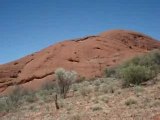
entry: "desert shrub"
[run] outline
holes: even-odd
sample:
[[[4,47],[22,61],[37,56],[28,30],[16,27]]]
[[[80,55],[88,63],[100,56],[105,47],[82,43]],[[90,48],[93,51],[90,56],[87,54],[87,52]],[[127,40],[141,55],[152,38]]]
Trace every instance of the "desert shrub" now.
[[[147,54],[140,56],[135,57],[132,59],[128,61],[116,68],[116,75],[124,80],[124,86],[129,86],[131,84],[137,84],[137,85],[141,84],[141,83],[151,79],[155,77],[160,71],[160,52],[158,49]]]
[[[75,82],[80,83],[86,80],[87,79],[83,76],[78,76],[77,81]]]
[[[70,88],[70,85],[75,81],[77,77],[77,73],[74,71],[66,71],[66,70],[62,68],[58,68],[55,72],[56,81],[57,83],[58,93],[60,93],[61,97],[62,95],[64,99],[65,98],[67,93]]]
[[[80,84],[83,86],[89,86],[90,84],[90,82],[88,81],[84,81]]]
[[[99,86],[101,83],[101,81],[97,79],[98,80],[93,81],[93,82],[95,86]]]
[[[130,84],[134,84],[138,85],[145,81],[150,80],[148,79],[152,78],[152,72],[149,68],[144,66],[136,65],[130,64],[132,65],[127,66],[129,67],[123,68],[121,69],[120,74],[124,81],[123,85],[126,86],[130,86]]]
[[[93,92],[94,87],[90,85],[88,86],[81,86],[80,90],[79,91],[82,96],[86,96],[91,93],[92,90]]]
[[[135,86],[134,88],[134,92],[137,93],[141,93],[145,91],[145,89],[141,86]]]
[[[47,96],[52,96],[59,91],[56,90],[58,90],[57,87],[56,83],[52,81],[48,81],[48,82],[43,83],[41,87],[41,90],[37,92],[38,95],[41,99],[46,100],[47,98]]]
[[[11,110],[15,110],[22,104],[26,101],[27,102],[32,102],[36,99],[35,98],[34,94],[31,94],[32,93],[18,86],[14,86],[14,87],[11,93],[8,95],[4,97],[0,98],[0,111],[4,111],[7,112]],[[32,95],[32,97],[30,96]]]
[[[160,51],[159,50],[155,50],[151,52],[146,55],[145,55],[141,57],[140,58],[139,63],[140,65],[144,65],[152,68],[152,66],[154,70],[155,65],[160,66]]]
[[[47,81],[49,82],[45,82],[41,87],[42,90],[53,91],[57,90],[56,89],[56,84],[52,81]]]
[[[75,83],[76,84],[72,84],[72,88],[70,88],[74,91],[78,91],[79,89],[79,84]]]
[[[48,89],[50,90],[46,89],[42,89],[36,92],[36,94],[37,99],[38,99],[44,102],[48,102],[53,101],[53,98],[54,100],[56,93],[57,95],[57,91],[53,89]],[[28,99],[30,99],[29,97]],[[30,97],[31,97],[31,96],[30,95]]]
[[[108,84],[104,83],[100,85],[99,90],[101,93],[114,93],[115,91],[115,85],[113,84]]]
[[[98,111],[104,109],[100,106],[102,105],[96,104],[91,107],[92,111]]]
[[[150,104],[150,107],[160,107],[160,101],[158,100],[154,100],[153,103]]]
[[[7,99],[7,103],[11,106],[17,106],[17,107],[24,103],[24,102],[28,102],[31,103],[36,101],[37,99],[35,92],[28,90],[25,89],[19,86],[14,86],[14,88],[12,92],[8,95]]]
[[[98,92],[99,91],[99,87],[101,86],[94,86],[94,92]]]
[[[70,116],[69,119],[72,120],[81,120],[81,116],[78,114],[74,114]]]
[[[59,99],[59,104],[60,108],[65,108],[67,105],[66,101],[63,99]]]
[[[10,106],[8,106],[8,104],[6,102],[6,98],[5,97],[1,97],[0,100],[0,112],[8,112],[10,110]]]
[[[18,86],[14,86],[13,90],[8,96],[6,100],[6,103],[10,106],[19,106],[20,102],[24,96],[28,94],[28,93],[29,92],[24,89]]]
[[[151,68],[151,70],[155,70],[153,71],[157,70],[158,73],[159,72],[160,72],[159,70],[158,72],[159,69],[160,70],[160,50],[153,50],[155,51],[151,51],[150,53],[142,55],[143,56],[137,56],[126,62],[122,65],[123,68],[129,66],[130,64],[144,66]]]
[[[113,77],[116,73],[116,69],[114,68],[106,68],[105,71],[105,76],[108,77]]]
[[[108,86],[107,88],[106,84],[102,84],[99,89],[99,91],[104,93],[108,93]]]
[[[105,103],[108,103],[109,101],[109,97],[107,95],[103,95],[98,98]]]
[[[132,98],[130,98],[125,101],[125,105],[129,106],[134,104],[138,104],[137,103],[136,99]]]
[[[37,99],[36,94],[33,92],[28,92],[28,94],[23,97],[23,100],[29,103],[32,103],[36,101]]]

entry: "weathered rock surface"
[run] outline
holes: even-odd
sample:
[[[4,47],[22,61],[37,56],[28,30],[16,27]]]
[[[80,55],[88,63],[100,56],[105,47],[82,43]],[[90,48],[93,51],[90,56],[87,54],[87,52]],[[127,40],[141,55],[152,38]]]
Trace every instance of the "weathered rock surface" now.
[[[105,32],[99,35],[95,36],[90,36],[74,40],[70,40],[58,43],[48,47],[40,51],[27,56],[15,61],[6,64],[0,65],[0,93],[5,92],[10,89],[13,85],[17,84],[21,84],[26,87],[33,88],[38,88],[44,81],[49,80],[53,80],[53,75],[56,68],[62,67],[69,70],[74,70],[78,72],[82,76],[89,78],[102,75],[104,68],[114,66],[122,62],[127,59],[139,54],[145,53],[151,50],[160,48],[160,42],[155,40],[152,38],[137,32],[122,30],[113,30],[111,31]]]

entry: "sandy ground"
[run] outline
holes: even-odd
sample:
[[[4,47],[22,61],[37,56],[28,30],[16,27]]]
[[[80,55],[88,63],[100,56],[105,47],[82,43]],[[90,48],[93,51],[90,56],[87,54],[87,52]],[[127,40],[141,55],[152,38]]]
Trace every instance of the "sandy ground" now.
[[[158,116],[160,113],[160,76],[155,84],[143,86],[137,86],[129,88],[121,88],[121,81],[113,78],[103,78],[95,81],[78,83],[73,85],[71,90],[68,94],[66,99],[59,98],[58,102],[60,106],[60,110],[56,110],[54,102],[52,95],[47,95],[41,96],[37,93],[38,98],[36,102],[30,103],[23,103],[19,108],[15,108],[13,111],[6,114],[0,118],[2,120],[159,120]]]

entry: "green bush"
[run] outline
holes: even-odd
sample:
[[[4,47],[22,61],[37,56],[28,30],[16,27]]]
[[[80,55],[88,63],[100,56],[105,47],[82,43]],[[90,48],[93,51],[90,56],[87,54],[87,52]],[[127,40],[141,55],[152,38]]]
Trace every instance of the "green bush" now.
[[[143,56],[139,56],[135,57],[128,61],[124,63],[121,67],[124,67],[122,68],[129,66],[130,64],[144,66],[148,67],[155,71],[156,69],[158,73],[159,71],[160,73],[160,50],[153,50],[155,51],[151,51],[150,53],[142,55]]]
[[[119,77],[123,79],[124,81],[124,86],[129,86],[130,84],[134,84],[138,85],[142,83],[155,77],[160,71],[160,52],[159,50],[155,50],[151,52],[150,53],[135,57],[132,59],[117,67],[115,71],[116,77]]]
[[[152,72],[149,68],[144,66],[136,65],[130,64],[132,65],[127,66],[129,67],[122,68],[120,72],[120,76],[123,78],[124,82],[124,86],[129,86],[130,84],[134,84],[138,85],[141,84],[141,83],[146,81],[152,78]]]
[[[66,71],[66,70],[62,68],[58,68],[55,72],[55,74],[57,85],[58,91],[63,98],[65,98],[68,91],[69,91],[70,87],[70,86],[77,78],[77,73],[74,71]]]
[[[108,77],[113,77],[116,73],[116,69],[114,68],[106,68],[105,71],[105,76]]]
[[[8,112],[10,110],[10,106],[7,104],[6,99],[5,97],[1,97],[0,100],[0,112]]]

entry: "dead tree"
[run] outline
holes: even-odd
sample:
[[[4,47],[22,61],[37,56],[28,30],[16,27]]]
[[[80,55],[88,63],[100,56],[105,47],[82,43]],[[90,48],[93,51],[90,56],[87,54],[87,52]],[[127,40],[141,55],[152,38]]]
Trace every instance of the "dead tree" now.
[[[58,97],[56,93],[55,97],[54,102],[55,100],[55,104],[57,111],[59,108],[58,101]]]

